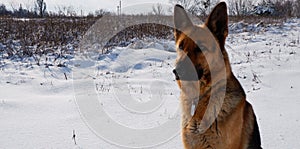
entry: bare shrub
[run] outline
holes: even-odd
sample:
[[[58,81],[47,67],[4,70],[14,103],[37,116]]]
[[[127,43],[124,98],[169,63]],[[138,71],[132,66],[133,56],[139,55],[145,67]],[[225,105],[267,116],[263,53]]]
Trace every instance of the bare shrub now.
[[[276,15],[284,16],[289,17],[293,16],[293,9],[294,5],[293,7],[294,1],[292,0],[277,0],[274,2],[274,6],[276,11]]]
[[[158,3],[157,4],[152,6],[152,10],[154,15],[164,15],[164,10],[162,4]]]
[[[211,11],[218,1],[216,0],[169,0],[171,4],[179,4],[183,6],[187,11],[196,16],[207,16],[210,11]]]
[[[295,0],[294,5],[294,10],[293,8],[294,12],[293,10],[295,16],[298,17],[300,17],[300,0]]]
[[[23,20],[10,18],[2,18],[0,25],[0,42],[2,46],[1,54],[3,58],[18,60],[22,60],[30,58],[34,58],[37,65],[42,65],[42,61],[43,62],[48,65],[50,62],[52,65],[63,66],[60,61],[56,61],[59,59],[68,59],[72,56],[72,52],[77,48],[81,38],[89,28],[93,25],[96,20],[95,18],[91,19],[85,18],[58,18],[36,19],[27,19]]]
[[[35,7],[37,13],[38,11],[38,13],[40,17],[44,17],[44,16],[46,13],[46,7],[47,9],[46,4],[44,0],[36,0]]]
[[[255,3],[251,0],[228,0],[229,14],[229,15],[236,16],[242,16],[249,15],[251,11],[254,4]]]

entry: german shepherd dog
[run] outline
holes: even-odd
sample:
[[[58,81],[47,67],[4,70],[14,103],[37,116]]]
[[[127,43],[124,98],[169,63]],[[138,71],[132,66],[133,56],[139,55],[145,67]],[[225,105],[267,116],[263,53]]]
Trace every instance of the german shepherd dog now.
[[[246,101],[246,95],[241,85],[232,72],[228,55],[224,47],[226,38],[228,34],[228,22],[227,7],[225,2],[220,2],[213,10],[203,25],[194,25],[182,6],[176,4],[174,11],[175,40],[177,53],[175,68],[172,72],[175,74],[176,80],[181,92],[180,97],[182,112],[181,118],[182,120],[182,138],[185,149],[262,149],[259,130],[254,112],[250,103]]]

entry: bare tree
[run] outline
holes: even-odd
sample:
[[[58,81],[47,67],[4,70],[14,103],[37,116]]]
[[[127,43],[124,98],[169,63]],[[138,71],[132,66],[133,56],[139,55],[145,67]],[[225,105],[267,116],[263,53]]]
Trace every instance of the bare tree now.
[[[25,8],[30,11],[33,11],[32,5],[32,1],[31,3],[29,0],[28,1],[24,3]]]
[[[294,8],[294,12],[296,17],[300,17],[300,0],[296,0],[295,3]]]
[[[76,16],[76,12],[73,6],[68,6],[67,9],[67,16],[72,16],[70,17]]]
[[[57,5],[55,8],[58,14],[58,16],[66,16],[67,14],[67,7],[62,5]]]
[[[170,3],[175,4],[179,4],[183,6],[187,11],[194,15],[199,16],[205,16],[211,11],[213,4],[214,6],[217,2],[217,0],[170,0]]]
[[[1,4],[0,7],[0,14],[6,13],[7,11],[6,6],[3,4]]]
[[[44,0],[36,0],[35,8],[38,13],[40,17],[44,17],[44,16],[46,12],[46,4]]]
[[[251,0],[230,0],[226,1],[228,2],[229,11],[229,15],[243,16],[249,14],[251,11],[254,4],[255,3]]]
[[[11,8],[13,12],[17,11],[18,4],[14,1],[11,1],[10,4]]]
[[[10,13],[7,9],[5,5],[4,4],[0,4],[0,15],[6,15]]]
[[[100,9],[95,11],[95,16],[99,17],[103,17],[102,16],[111,14],[112,13],[104,9]]]
[[[277,14],[277,15],[281,16],[285,16],[289,17],[293,16],[293,12],[296,12],[292,10],[296,7],[296,0],[295,2],[292,0],[280,0],[282,1],[276,0],[274,3],[275,10]]]
[[[164,12],[162,4],[158,3],[157,4],[152,6],[152,8],[154,15],[164,15]]]

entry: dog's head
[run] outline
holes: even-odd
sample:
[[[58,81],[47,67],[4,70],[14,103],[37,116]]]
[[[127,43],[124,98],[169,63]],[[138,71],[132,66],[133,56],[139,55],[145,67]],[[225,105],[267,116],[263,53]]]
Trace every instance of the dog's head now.
[[[211,71],[218,73],[218,71],[225,70],[224,65],[218,65],[219,62],[224,63],[224,60],[228,60],[227,54],[224,47],[226,38],[228,34],[228,24],[227,7],[225,2],[221,2],[215,7],[203,25],[194,25],[188,16],[186,12],[182,6],[176,4],[174,11],[175,38],[177,53],[177,58],[175,66],[174,73],[180,89],[182,81],[200,81],[202,85],[206,86],[210,85],[211,81]]]

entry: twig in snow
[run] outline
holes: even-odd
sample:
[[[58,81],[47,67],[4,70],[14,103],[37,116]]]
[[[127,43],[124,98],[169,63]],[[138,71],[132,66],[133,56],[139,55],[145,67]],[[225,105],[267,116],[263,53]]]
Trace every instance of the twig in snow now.
[[[76,140],[75,130],[73,130],[73,134],[72,139],[74,140],[74,144],[77,145]]]
[[[66,73],[64,73],[65,79],[68,80]]]

